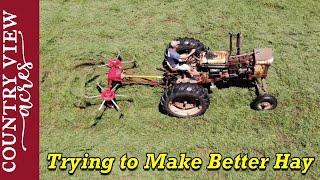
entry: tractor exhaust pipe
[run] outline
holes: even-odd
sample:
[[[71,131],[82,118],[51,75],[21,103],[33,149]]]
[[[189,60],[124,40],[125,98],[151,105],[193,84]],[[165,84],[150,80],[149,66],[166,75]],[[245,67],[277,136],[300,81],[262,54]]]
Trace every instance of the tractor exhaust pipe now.
[[[241,51],[240,53],[241,39],[241,34],[240,32],[236,33],[229,32],[230,40],[230,48],[229,53],[230,55],[233,53],[233,49],[232,45],[233,43],[233,37],[236,36],[236,54],[239,55],[240,55]]]
[[[240,55],[240,51],[241,41],[241,34],[239,31],[237,34],[237,40],[236,44],[237,50],[237,55]]]
[[[230,41],[229,44],[230,44],[229,55],[233,54],[232,53],[232,43],[233,33],[229,32]]]

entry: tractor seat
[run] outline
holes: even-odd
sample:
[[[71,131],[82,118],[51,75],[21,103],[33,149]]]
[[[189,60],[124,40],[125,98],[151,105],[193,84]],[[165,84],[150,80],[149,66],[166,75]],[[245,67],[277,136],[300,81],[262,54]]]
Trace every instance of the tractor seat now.
[[[169,51],[168,53],[169,46],[165,49],[164,54],[164,56],[163,67],[169,71],[171,73],[179,73],[183,74],[187,71],[176,69],[178,68],[173,68],[169,62],[168,59],[169,61],[169,55],[168,57]]]

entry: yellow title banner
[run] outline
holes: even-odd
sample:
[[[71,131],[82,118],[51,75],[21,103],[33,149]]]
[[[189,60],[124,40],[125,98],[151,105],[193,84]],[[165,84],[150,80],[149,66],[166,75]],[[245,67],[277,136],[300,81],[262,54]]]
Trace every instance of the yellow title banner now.
[[[315,157],[294,157],[289,153],[278,153],[273,157],[251,157],[247,154],[239,154],[233,157],[224,157],[219,153],[210,153],[209,158],[206,164],[204,164],[203,159],[199,157],[190,157],[185,153],[180,153],[178,157],[171,157],[166,153],[161,153],[157,154],[151,153],[147,153],[145,159],[143,159],[142,169],[147,171],[150,170],[200,170],[204,165],[207,171],[226,170],[243,170],[241,171],[250,170],[254,171],[257,170],[266,170],[269,166],[274,170],[300,171],[304,176],[308,172],[310,168],[315,161]],[[54,170],[58,169],[63,170],[67,170],[70,175],[74,174],[77,169],[84,170],[94,170],[98,171],[103,175],[107,175],[112,172],[116,158],[114,157],[90,157],[88,153],[86,153],[81,157],[64,157],[62,153],[50,153],[47,155],[48,167],[49,170]],[[119,168],[122,170],[136,170],[139,166],[141,160],[135,157],[128,157],[126,153],[119,158]]]

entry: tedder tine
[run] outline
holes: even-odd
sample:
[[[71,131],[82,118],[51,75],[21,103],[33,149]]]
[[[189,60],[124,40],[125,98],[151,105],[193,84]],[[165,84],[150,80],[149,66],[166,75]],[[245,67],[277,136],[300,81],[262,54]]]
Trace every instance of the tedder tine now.
[[[102,65],[97,66],[100,67],[108,66],[108,64],[104,64]]]
[[[102,109],[106,101],[107,100],[103,100],[103,101],[100,106],[99,109],[100,111]]]
[[[125,61],[121,63],[124,64],[135,63],[135,61],[133,60],[131,61]]]
[[[130,97],[126,95],[123,95],[117,94],[116,97]]]
[[[118,49],[116,58],[118,59],[121,55],[119,50]]]
[[[84,96],[84,98],[89,99],[97,98],[101,96],[99,95],[95,95],[97,96]]]
[[[101,90],[101,91],[105,90],[98,82],[97,85]]]
[[[110,101],[114,104],[116,110],[120,112],[121,112],[119,107],[115,101],[113,100]]]
[[[119,112],[120,112],[119,120],[120,119],[125,115],[121,112],[121,111],[119,107],[115,101],[113,100],[110,101],[114,104],[116,110]]]
[[[111,91],[115,91],[116,89],[119,85],[119,83],[117,83],[112,89]]]

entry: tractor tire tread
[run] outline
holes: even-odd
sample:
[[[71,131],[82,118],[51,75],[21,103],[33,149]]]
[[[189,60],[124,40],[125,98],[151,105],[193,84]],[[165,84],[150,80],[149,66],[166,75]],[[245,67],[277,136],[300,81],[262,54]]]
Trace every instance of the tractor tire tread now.
[[[190,83],[180,83],[172,86],[167,89],[163,94],[163,95],[160,100],[160,104],[162,111],[171,116],[173,116],[181,118],[186,117],[176,114],[169,109],[169,102],[174,98],[177,96],[189,96],[196,97],[200,100],[202,104],[202,108],[200,112],[190,116],[198,116],[204,114],[208,107],[209,107],[210,101],[210,100],[207,89],[199,85]]]

